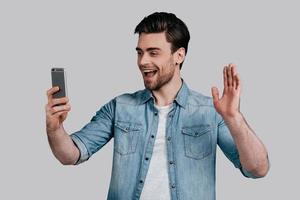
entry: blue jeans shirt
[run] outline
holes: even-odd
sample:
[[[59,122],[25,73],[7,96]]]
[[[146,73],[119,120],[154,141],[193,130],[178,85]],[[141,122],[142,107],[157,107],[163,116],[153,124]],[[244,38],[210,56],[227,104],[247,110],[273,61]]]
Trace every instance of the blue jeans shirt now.
[[[219,146],[226,156],[233,164],[236,168],[240,169],[243,175],[247,177],[256,178],[252,174],[246,171],[241,165],[238,152],[232,137],[226,125],[221,117],[216,111],[213,105],[212,99],[194,91],[189,89],[184,81],[176,97],[171,110],[168,115],[166,129],[168,168],[171,196],[172,200],[197,200],[215,200],[215,177],[216,147]],[[123,94],[113,99],[102,107],[91,120],[91,121],[81,129],[70,136],[80,151],[80,157],[76,164],[82,163],[87,160],[114,137],[113,162],[112,173],[107,200],[132,200],[139,199],[148,170],[158,126],[158,112],[154,105],[154,98],[149,90],[145,89],[131,94]]]

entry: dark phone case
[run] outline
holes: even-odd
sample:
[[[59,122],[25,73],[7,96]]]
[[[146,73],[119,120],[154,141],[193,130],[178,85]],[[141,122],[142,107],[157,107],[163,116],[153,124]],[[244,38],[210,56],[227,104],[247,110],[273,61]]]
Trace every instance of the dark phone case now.
[[[65,73],[64,68],[53,68],[51,69],[52,85],[53,87],[57,86],[59,87],[59,91],[53,94],[53,98],[61,98],[66,96],[66,90]]]

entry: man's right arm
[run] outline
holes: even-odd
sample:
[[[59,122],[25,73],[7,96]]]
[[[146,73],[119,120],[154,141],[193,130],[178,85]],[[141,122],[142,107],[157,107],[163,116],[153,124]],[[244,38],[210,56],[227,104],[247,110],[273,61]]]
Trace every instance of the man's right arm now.
[[[53,94],[60,89],[57,87],[53,87],[47,91],[48,102],[45,107],[46,115],[46,128],[48,140],[49,144],[54,155],[62,164],[67,165],[71,165],[76,163],[79,158],[80,154],[79,149],[78,149],[69,135],[63,128],[63,122],[66,118],[68,113],[71,109],[68,98],[66,97],[57,99],[53,98]]]

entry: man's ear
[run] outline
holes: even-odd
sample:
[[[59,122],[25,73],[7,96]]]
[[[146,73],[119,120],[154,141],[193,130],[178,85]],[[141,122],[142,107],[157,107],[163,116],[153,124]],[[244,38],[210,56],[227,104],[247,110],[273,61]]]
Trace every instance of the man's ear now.
[[[185,48],[181,47],[182,48],[177,49],[175,53],[175,63],[179,65],[184,61],[185,57]]]

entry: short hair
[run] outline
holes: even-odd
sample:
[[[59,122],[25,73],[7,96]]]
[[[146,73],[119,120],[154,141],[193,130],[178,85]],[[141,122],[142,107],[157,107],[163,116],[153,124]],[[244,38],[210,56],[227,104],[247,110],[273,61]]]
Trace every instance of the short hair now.
[[[186,25],[183,21],[176,17],[176,15],[172,13],[160,12],[155,12],[148,16],[144,17],[142,21],[136,26],[134,33],[138,33],[139,35],[142,33],[158,33],[165,32],[166,38],[167,41],[171,43],[171,52],[173,53],[177,50],[182,47],[185,49],[185,54],[187,53],[188,49],[188,44],[190,39],[190,35],[188,29]],[[180,65],[180,70],[182,67],[183,61]]]

